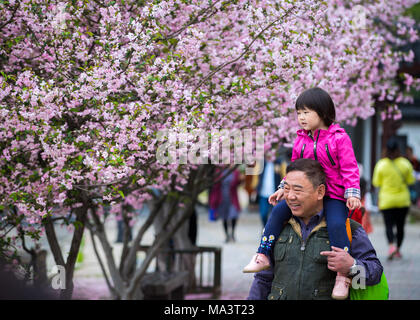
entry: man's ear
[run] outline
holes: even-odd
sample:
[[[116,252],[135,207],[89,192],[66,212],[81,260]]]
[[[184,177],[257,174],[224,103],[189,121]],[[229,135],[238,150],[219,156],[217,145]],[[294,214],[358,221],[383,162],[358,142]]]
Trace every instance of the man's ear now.
[[[318,200],[320,200],[324,198],[326,190],[326,188],[324,184],[320,184],[322,185],[319,185],[317,189],[318,195]]]

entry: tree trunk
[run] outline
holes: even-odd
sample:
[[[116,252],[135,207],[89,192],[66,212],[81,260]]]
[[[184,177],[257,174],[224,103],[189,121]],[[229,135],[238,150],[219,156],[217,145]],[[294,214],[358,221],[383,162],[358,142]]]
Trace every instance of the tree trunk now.
[[[157,268],[159,271],[163,271],[172,272],[174,268],[174,258],[172,254],[165,252],[160,251],[165,251],[171,249],[171,239],[169,239],[160,249],[156,257]],[[165,227],[165,222],[170,214],[171,208],[175,205],[172,199],[171,203],[167,202],[164,204],[161,210],[154,220],[153,224],[156,235],[163,234],[164,227],[166,231],[171,227],[171,223]]]
[[[88,209],[85,205],[76,209],[76,222],[70,249],[66,263],[64,260],[62,252],[55,231],[53,222],[50,217],[46,218],[45,229],[48,242],[56,264],[65,268],[65,289],[61,290],[60,295],[60,299],[67,300],[71,299],[73,292],[73,277],[75,265],[83,236]]]
[[[188,219],[191,215],[193,211],[192,205],[188,204],[186,209],[180,212],[176,216],[172,216],[172,212],[177,212],[176,210],[169,212],[168,219],[163,224],[164,227],[160,233],[158,233],[153,244],[147,252],[146,257],[142,264],[136,271],[130,282],[127,297],[128,299],[132,299],[135,292],[139,286],[141,279],[146,272],[148,267],[151,262],[157,255],[166,241],[167,241],[172,237],[176,230],[182,226]],[[194,198],[198,195],[194,194]]]
[[[94,250],[108,286],[112,295],[115,296],[122,297],[126,288],[123,280],[115,262],[114,257],[112,251],[113,249],[110,243],[106,234],[106,230],[104,224],[99,217],[96,212],[96,208],[92,208],[91,216],[91,220],[88,224],[90,231],[93,233],[92,238],[92,242],[94,246]],[[112,287],[108,277],[108,275],[104,272],[106,272],[97,250],[94,239],[95,234],[98,238],[105,256],[106,263],[109,271],[109,275],[111,278],[113,283]]]
[[[65,300],[70,300],[72,296],[74,287],[73,282],[73,278],[75,265],[80,248],[85,228],[85,224],[87,219],[87,214],[88,208],[84,206],[76,209],[76,220],[75,229],[72,240],[70,249],[65,266],[66,274],[66,287],[61,291],[60,295],[60,299]]]
[[[35,250],[35,255],[33,263],[34,281],[34,286],[38,288],[45,288],[48,282],[47,271],[47,265],[46,261],[47,257],[47,251],[45,250]]]
[[[176,255],[175,266],[175,271],[188,271],[189,276],[188,283],[185,290],[195,287],[196,283],[195,268],[196,254],[183,254],[181,255]],[[186,249],[190,250],[196,248],[192,243],[188,236],[189,224],[188,219],[175,233],[173,237],[174,248],[178,250]]]
[[[106,259],[110,270],[110,277],[113,279],[115,291],[121,299],[127,300],[134,299],[142,299],[143,297],[140,286],[140,282],[154,258],[159,255],[165,245],[172,238],[175,247],[181,249],[189,249],[194,248],[188,236],[188,221],[194,212],[196,201],[199,193],[209,186],[213,180],[209,181],[209,173],[211,173],[211,166],[205,167],[201,166],[199,170],[190,175],[188,185],[185,189],[185,192],[173,192],[167,195],[163,195],[149,203],[150,214],[146,221],[141,227],[131,244],[123,254],[121,263],[118,269],[114,266],[112,254],[112,248],[104,235],[103,223],[96,217],[92,227],[95,227],[94,233],[99,237],[106,255]],[[142,261],[141,265],[132,272],[132,268],[135,263],[136,255],[142,240],[143,236],[151,225],[154,225],[156,232],[156,238],[146,254],[146,258]],[[193,285],[195,280],[194,269],[195,257],[188,255],[189,257],[183,258],[180,265],[182,270],[190,270],[191,278],[188,285]],[[166,270],[166,261],[159,263],[162,270]],[[179,205],[181,202],[185,203],[183,207]],[[175,234],[175,232],[180,228],[182,229]],[[162,261],[162,255],[158,258]],[[163,259],[168,258],[167,254]]]

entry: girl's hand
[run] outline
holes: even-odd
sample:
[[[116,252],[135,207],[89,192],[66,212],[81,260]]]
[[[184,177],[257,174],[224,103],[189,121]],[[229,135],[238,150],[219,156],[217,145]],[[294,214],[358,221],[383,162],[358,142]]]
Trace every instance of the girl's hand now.
[[[360,199],[359,199],[355,197],[349,197],[347,200],[346,206],[351,210],[359,209],[361,207],[361,203]]]
[[[284,192],[284,189],[279,189],[269,197],[268,201],[271,205],[275,206],[277,203],[277,201],[282,200]]]

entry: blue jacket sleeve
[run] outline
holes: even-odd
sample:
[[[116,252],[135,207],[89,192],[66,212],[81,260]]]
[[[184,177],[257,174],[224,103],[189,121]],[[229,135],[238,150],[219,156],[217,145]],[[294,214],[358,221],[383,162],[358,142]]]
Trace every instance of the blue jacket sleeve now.
[[[247,300],[267,300],[267,298],[271,290],[271,284],[274,277],[274,274],[272,268],[259,272],[254,275],[254,280],[253,280]]]
[[[379,259],[377,258],[375,249],[373,247],[365,231],[361,226],[353,233],[352,239],[351,250],[351,256],[356,260],[356,264],[363,267],[365,271],[366,279],[366,285],[374,285],[379,283],[383,272],[383,267]]]

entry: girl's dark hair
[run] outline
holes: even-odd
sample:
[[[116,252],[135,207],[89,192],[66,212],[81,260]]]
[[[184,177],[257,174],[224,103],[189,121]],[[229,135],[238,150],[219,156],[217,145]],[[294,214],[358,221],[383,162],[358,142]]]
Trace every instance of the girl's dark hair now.
[[[296,106],[296,110],[302,110],[306,107],[311,110],[315,111],[318,115],[323,121],[328,128],[335,120],[336,115],[334,103],[332,99],[328,93],[324,90],[318,87],[314,87],[306,90],[297,98],[295,108]]]

